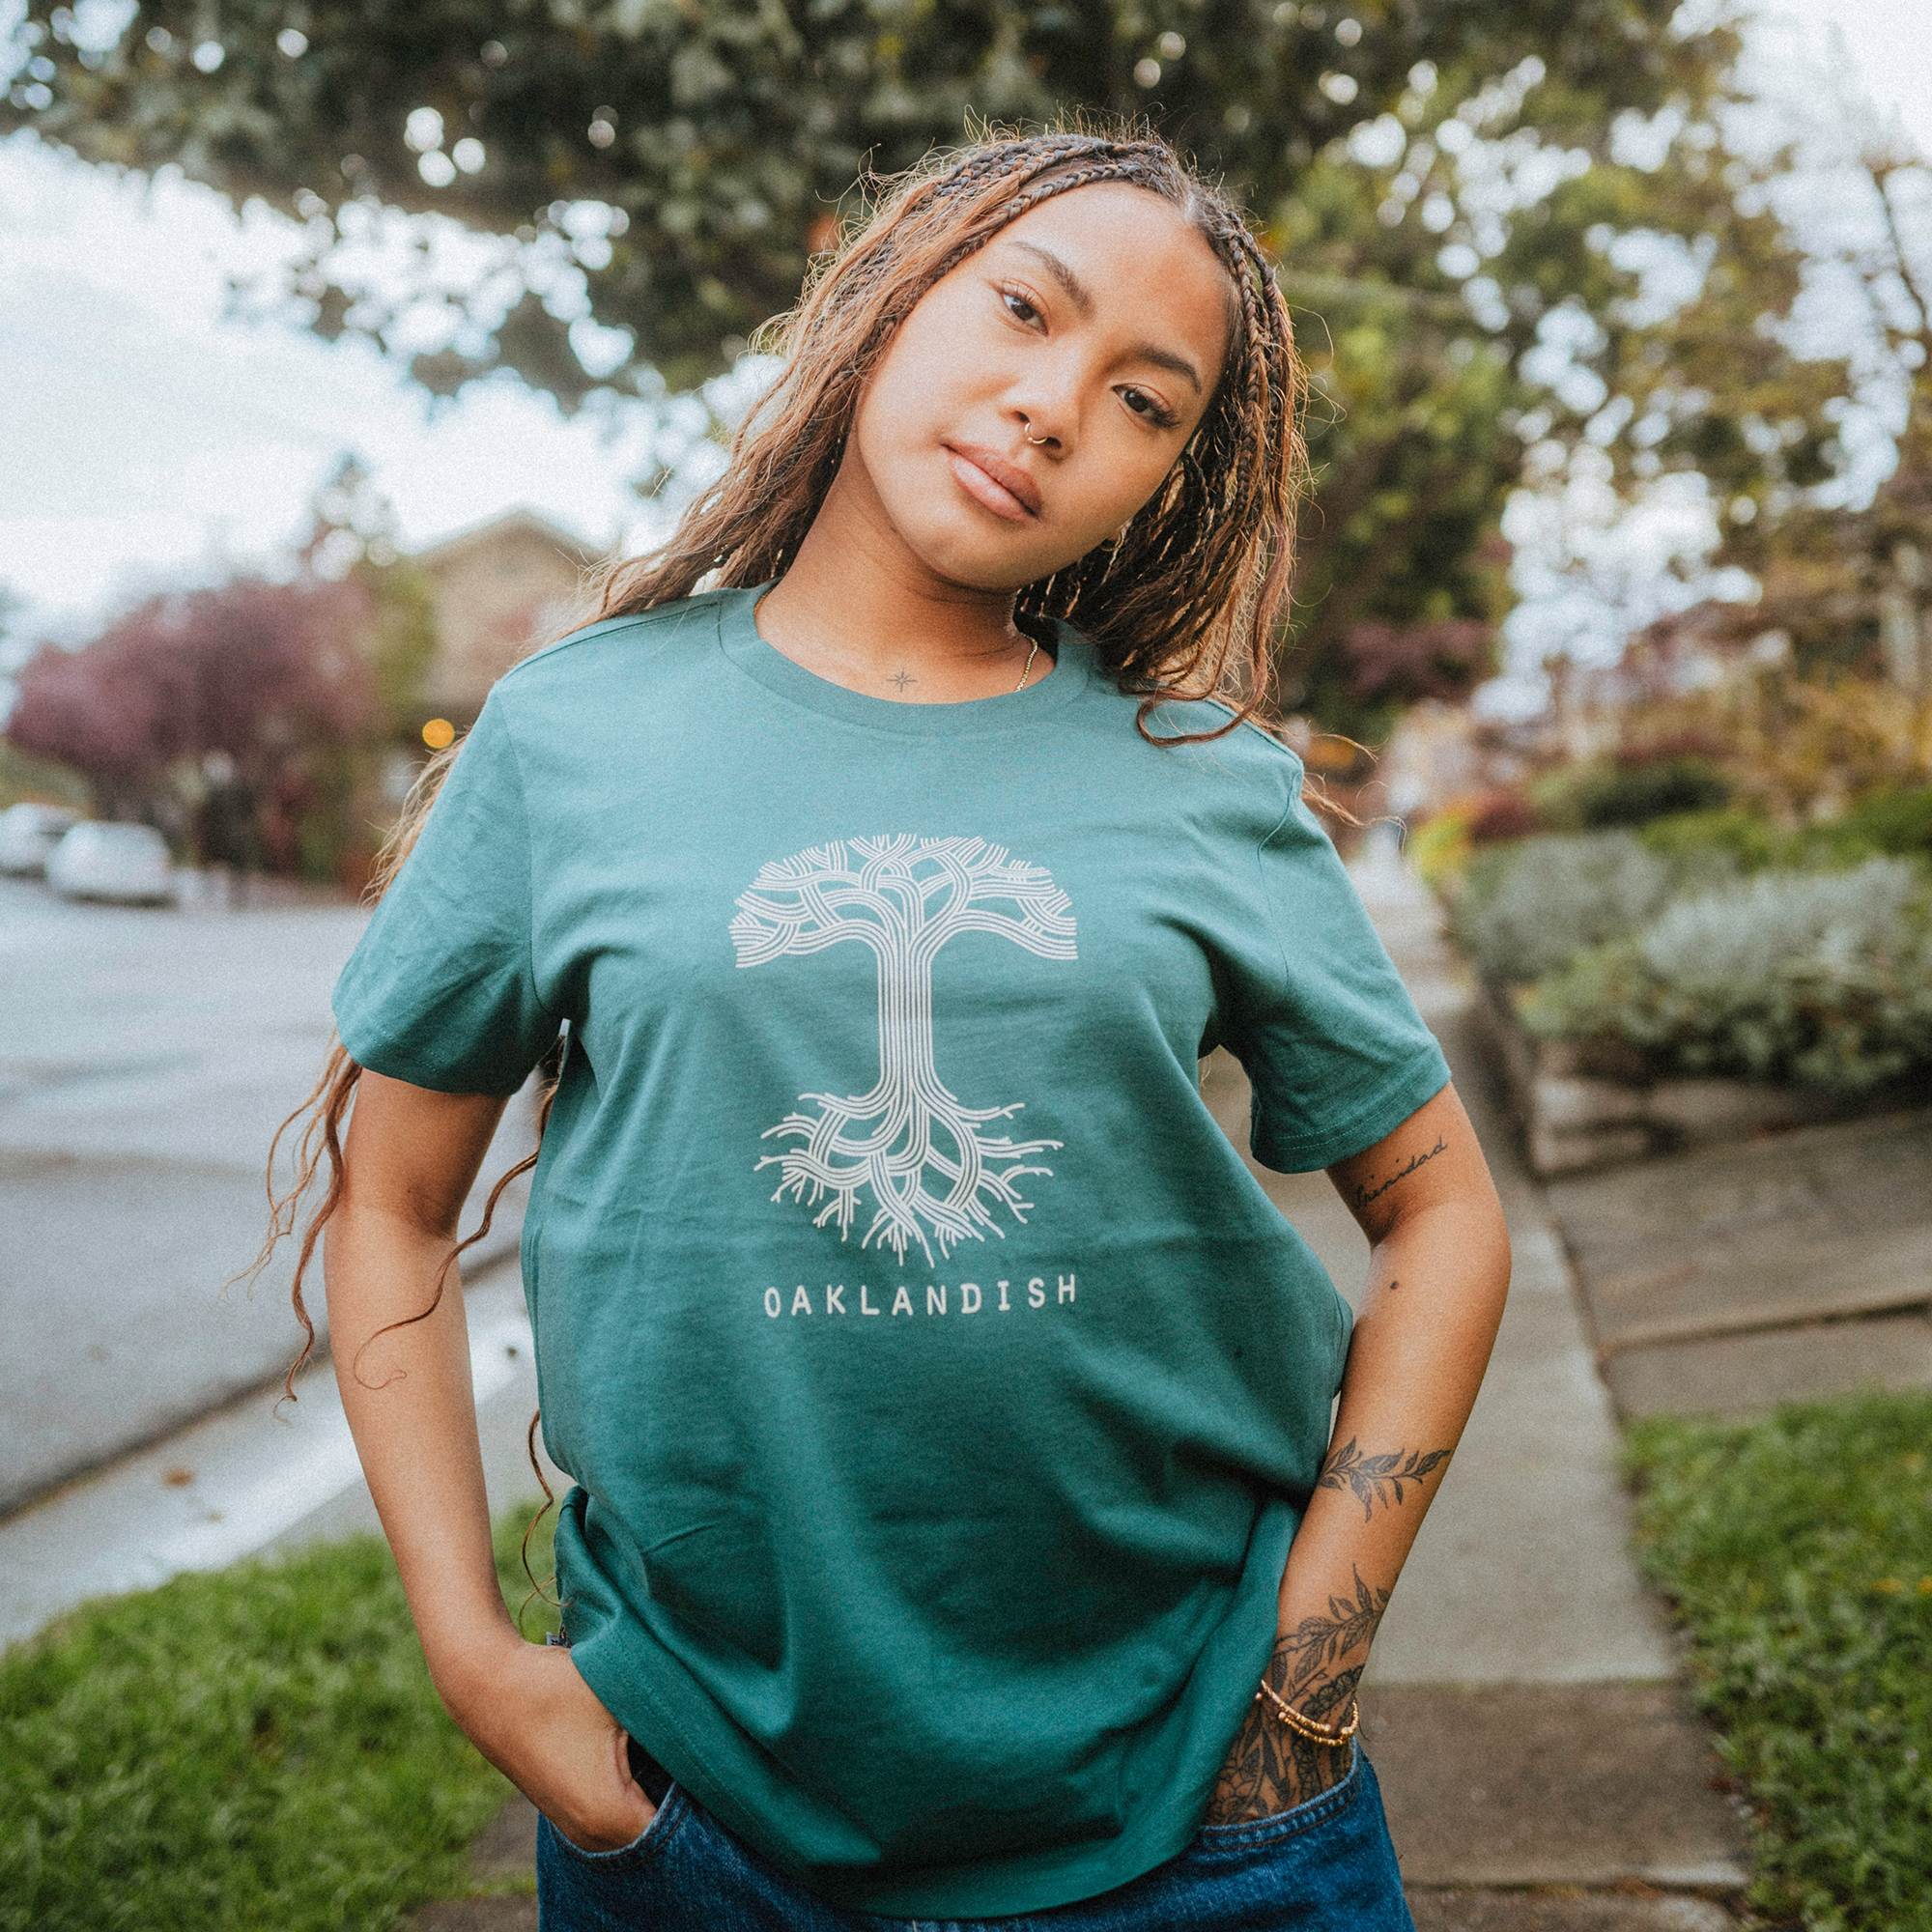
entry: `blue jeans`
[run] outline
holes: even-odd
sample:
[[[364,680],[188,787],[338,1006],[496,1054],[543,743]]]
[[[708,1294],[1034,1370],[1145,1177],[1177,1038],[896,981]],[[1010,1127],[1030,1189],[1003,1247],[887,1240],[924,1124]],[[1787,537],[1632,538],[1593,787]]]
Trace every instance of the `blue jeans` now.
[[[1184,1852],[1123,1887],[1071,1905],[990,1920],[904,1920],[841,1910],[817,1898],[744,1845],[675,1785],[669,1786],[651,1824],[633,1845],[601,1854],[578,1850],[543,1819],[539,1828],[537,1873],[542,1932],[1413,1932],[1374,1772],[1358,1749],[1350,1774],[1332,1789],[1289,1811],[1250,1823],[1204,1827]]]

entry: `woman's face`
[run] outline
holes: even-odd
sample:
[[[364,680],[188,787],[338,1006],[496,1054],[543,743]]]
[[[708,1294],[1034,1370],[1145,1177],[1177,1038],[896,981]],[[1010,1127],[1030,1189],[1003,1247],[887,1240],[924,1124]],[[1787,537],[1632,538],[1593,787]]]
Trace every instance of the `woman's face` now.
[[[1227,274],[1207,241],[1160,197],[1123,185],[1100,184],[1067,192],[1021,215],[932,288],[910,313],[861,397],[842,480],[875,497],[872,509],[937,578],[972,589],[1008,592],[1065,566],[1119,530],[1157,490],[1212,399],[1226,353],[1234,297]]]

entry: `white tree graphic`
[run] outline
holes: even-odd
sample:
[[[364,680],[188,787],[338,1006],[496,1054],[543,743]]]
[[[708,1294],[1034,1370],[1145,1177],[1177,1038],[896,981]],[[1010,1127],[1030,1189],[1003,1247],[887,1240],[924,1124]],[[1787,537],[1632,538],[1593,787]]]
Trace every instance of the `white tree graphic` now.
[[[823,1206],[813,1225],[835,1222],[845,1238],[864,1193],[875,1210],[861,1245],[890,1246],[900,1261],[915,1242],[930,1262],[966,1238],[983,1239],[985,1229],[1005,1236],[990,1209],[1002,1204],[1021,1224],[1030,1206],[1016,1185],[1026,1176],[1052,1173],[1027,1159],[1063,1143],[983,1134],[983,1125],[1017,1115],[1025,1103],[969,1109],[940,1081],[934,1060],[932,964],[943,946],[966,931],[993,932],[1048,960],[1078,957],[1068,898],[1044,870],[980,839],[894,835],[832,843],[761,867],[729,926],[741,969],[855,940],[871,950],[877,969],[879,1072],[873,1088],[861,1094],[802,1094],[800,1108],[765,1133],[799,1143],[758,1162],[781,1168],[774,1198]]]

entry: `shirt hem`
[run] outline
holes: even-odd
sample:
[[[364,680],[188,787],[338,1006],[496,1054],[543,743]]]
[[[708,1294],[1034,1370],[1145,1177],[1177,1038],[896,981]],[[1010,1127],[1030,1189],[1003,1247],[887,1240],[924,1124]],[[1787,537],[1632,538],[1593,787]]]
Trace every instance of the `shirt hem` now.
[[[639,1735],[639,1742],[685,1791],[724,1826],[815,1895],[838,1908],[886,1917],[954,1921],[1009,1917],[1071,1905],[1128,1884],[1172,1859],[1192,1842],[1200,1821],[1192,1817],[1110,1843],[1105,1851],[1042,1852],[1024,1856],[1025,1870],[934,1878],[870,1876],[795,1861],[772,1843],[754,1817],[733,1802],[728,1782],[718,1776],[665,1700],[644,1681],[605,1677],[603,1648],[595,1636],[571,1642],[573,1660],[591,1690],[629,1727],[619,1706],[643,1705],[663,1728],[657,1737]]]
[[[1198,1822],[1137,1850],[1129,1851],[1117,1844],[1107,1857],[1089,1855],[1056,1861],[1051,1868],[1009,1884],[932,1889],[915,1884],[845,1887],[808,1873],[801,1882],[837,1908],[889,1918],[957,1922],[1016,1917],[1074,1906],[1133,1883],[1183,1852],[1196,1838]]]

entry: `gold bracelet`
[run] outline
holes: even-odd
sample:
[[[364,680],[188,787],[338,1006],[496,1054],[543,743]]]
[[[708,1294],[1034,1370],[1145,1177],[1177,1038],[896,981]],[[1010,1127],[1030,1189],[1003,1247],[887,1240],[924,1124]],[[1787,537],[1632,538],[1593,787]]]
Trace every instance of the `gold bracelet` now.
[[[1351,1695],[1347,1722],[1333,1729],[1323,1726],[1293,1709],[1264,1680],[1256,1691],[1254,1702],[1265,1700],[1273,1707],[1275,1713],[1291,1731],[1307,1741],[1329,1747],[1340,1747],[1353,1738],[1359,1726],[1360,1717],[1358,1700]]]

